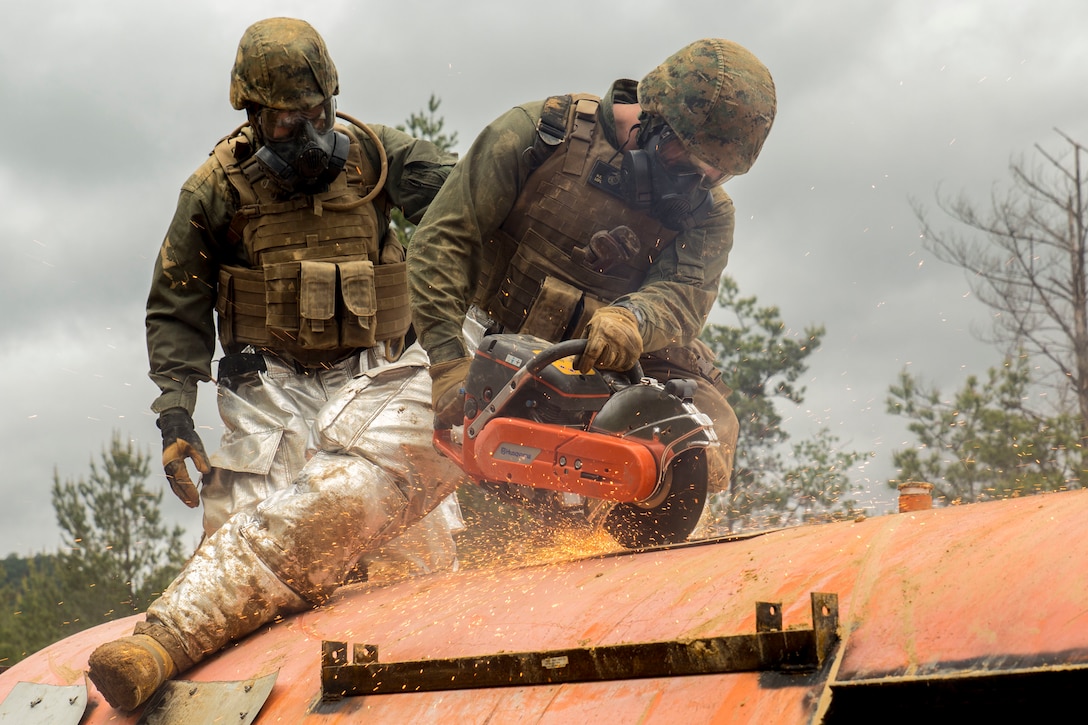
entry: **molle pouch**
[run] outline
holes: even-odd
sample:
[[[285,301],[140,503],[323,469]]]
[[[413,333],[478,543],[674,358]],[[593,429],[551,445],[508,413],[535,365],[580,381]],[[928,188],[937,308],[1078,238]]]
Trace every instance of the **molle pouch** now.
[[[263,270],[224,265],[220,267],[216,308],[218,314],[220,341],[225,347],[240,343],[264,346],[270,343],[270,333],[266,325],[266,282]]]
[[[407,265],[403,262],[382,264],[374,268],[374,286],[376,302],[377,320],[375,335],[378,341],[390,341],[403,340],[411,324],[411,311],[409,303],[407,280]]]
[[[263,268],[266,314],[266,323],[269,334],[273,340],[297,342],[299,332],[299,284],[301,273],[301,262],[284,262],[275,264],[265,264]]]
[[[329,262],[303,261],[300,264],[300,274],[298,304],[299,312],[299,322],[298,343],[309,350],[336,349],[339,345],[339,334],[336,316],[337,265]]]
[[[234,300],[235,292],[233,286],[233,276],[228,266],[223,264],[220,269],[218,277],[216,307],[219,335],[225,345],[235,341]]]
[[[545,278],[538,293],[534,298],[520,332],[524,334],[536,336],[552,342],[563,340],[572,319],[579,310],[583,295],[582,291],[558,279],[549,276]]]
[[[602,307],[607,306],[608,303],[587,293],[584,297],[581,312],[576,323],[570,333],[569,339],[578,339],[584,336],[586,326],[596,311]]]
[[[341,346],[357,348],[372,347],[377,343],[377,309],[375,287],[375,268],[371,260],[361,261],[341,262],[337,265],[340,273],[341,291],[344,307],[341,322]]]

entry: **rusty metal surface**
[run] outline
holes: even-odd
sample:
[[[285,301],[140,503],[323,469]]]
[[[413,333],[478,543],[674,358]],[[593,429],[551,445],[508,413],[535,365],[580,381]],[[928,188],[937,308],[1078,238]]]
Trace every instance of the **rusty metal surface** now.
[[[440,719],[459,722],[652,722],[694,724],[714,721],[776,723],[811,722],[832,685],[868,693],[879,691],[862,684],[882,679],[899,684],[931,678],[1046,677],[1048,673],[1088,665],[1088,536],[1088,490],[894,515],[860,521],[785,529],[741,540],[511,568],[433,575],[386,586],[355,585],[342,589],[325,607],[262,629],[185,674],[196,681],[244,680],[280,672],[257,723],[425,722]],[[321,641],[380,642],[383,659],[406,661],[722,636],[757,630],[754,602],[779,602],[785,629],[808,625],[810,592],[838,592],[841,641],[832,665],[813,674],[737,673],[357,697],[326,704],[320,701]],[[0,699],[20,680],[71,685],[81,680],[88,653],[99,643],[131,632],[132,619],[114,622],[64,640],[0,674]],[[92,688],[86,724],[136,722],[111,710]]]
[[[864,552],[856,551],[857,573],[850,576],[845,559],[836,577],[852,576],[854,585],[850,603],[849,642],[838,677],[841,681],[879,677],[966,674],[1088,663],[1088,536],[1088,491],[1083,491],[891,516],[869,539]]]

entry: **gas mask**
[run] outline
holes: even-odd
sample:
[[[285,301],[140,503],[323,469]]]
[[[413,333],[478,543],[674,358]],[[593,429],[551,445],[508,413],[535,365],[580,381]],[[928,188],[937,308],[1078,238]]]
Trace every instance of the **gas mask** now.
[[[343,170],[348,155],[349,141],[346,135],[333,129],[335,115],[331,97],[319,106],[304,110],[286,110],[262,108],[255,114],[255,122],[261,133],[263,144],[256,153],[256,158],[274,182],[288,193],[316,194],[327,190],[328,186]]]
[[[653,130],[641,148],[624,153],[621,168],[621,182],[627,202],[633,207],[646,211],[669,229],[680,231],[691,227],[704,218],[711,206],[710,189],[725,180],[725,176],[713,169],[693,162],[672,130],[665,124]]]

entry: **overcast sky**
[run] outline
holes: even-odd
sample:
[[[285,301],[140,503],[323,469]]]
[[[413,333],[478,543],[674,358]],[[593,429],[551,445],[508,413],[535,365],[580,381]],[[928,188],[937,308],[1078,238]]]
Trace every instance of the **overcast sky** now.
[[[400,125],[434,93],[462,152],[486,123],[517,103],[563,92],[603,92],[615,77],[639,78],[675,50],[702,36],[724,37],[744,44],[769,66],[778,88],[779,116],[752,172],[727,184],[738,212],[735,248],[727,272],[764,304],[775,304],[795,334],[811,323],[827,325],[823,347],[811,357],[805,405],[788,413],[796,436],[826,425],[846,449],[876,453],[869,465],[853,472],[873,510],[887,508],[891,453],[910,443],[903,422],[884,413],[888,387],[904,367],[948,393],[1000,360],[974,333],[987,328],[987,310],[971,297],[963,274],[924,251],[910,199],[932,206],[936,189],[987,199],[994,186],[1006,186],[1008,163],[1040,145],[1058,155],[1066,150],[1055,128],[1088,143],[1085,89],[1088,84],[1088,2],[1068,1],[944,0],[781,2],[662,1],[424,2],[191,0],[155,3],[133,0],[79,3],[42,0],[6,6],[0,26],[0,237],[5,255],[0,295],[6,313],[0,328],[0,556],[53,550],[62,543],[48,494],[55,470],[63,480],[85,477],[116,431],[153,456],[153,487],[166,484],[157,463],[161,442],[148,406],[158,392],[147,378],[142,316],[153,262],[183,182],[219,140],[245,118],[228,103],[228,79],[238,40],[249,23],[275,14],[306,18],[323,34],[341,75],[340,109],[367,122]],[[208,448],[216,446],[220,430],[212,385],[203,385],[196,419]],[[200,518],[167,493],[165,513],[197,535]]]

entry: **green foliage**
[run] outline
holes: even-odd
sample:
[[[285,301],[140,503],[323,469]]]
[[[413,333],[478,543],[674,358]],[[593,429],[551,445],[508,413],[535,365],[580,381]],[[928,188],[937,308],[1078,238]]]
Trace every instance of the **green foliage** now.
[[[1076,487],[1079,456],[1077,420],[1071,415],[1042,416],[1031,411],[1028,401],[1032,375],[1026,355],[1006,360],[1000,368],[990,368],[984,381],[970,375],[962,389],[945,401],[938,390],[925,387],[905,371],[900,374],[898,384],[890,386],[886,410],[909,419],[908,429],[917,437],[918,446],[894,452],[892,457],[900,475],[888,483],[893,488],[906,481],[924,481],[934,484],[934,495],[948,503],[971,502]]]
[[[762,525],[778,526],[855,517],[863,512],[850,496],[859,490],[860,486],[852,482],[846,472],[862,459],[868,456],[859,452],[838,450],[838,439],[824,427],[812,437],[794,444],[787,458],[776,457],[775,463],[780,466],[778,475],[757,478],[755,510],[762,514]]]
[[[396,125],[397,130],[403,131],[416,138],[429,141],[443,151],[452,151],[458,140],[456,131],[450,134],[444,133],[445,119],[437,114],[441,101],[433,93],[429,99],[426,110],[411,114],[406,125]],[[400,209],[394,208],[391,212],[391,226],[403,246],[407,247],[416,226],[405,218]]]
[[[429,141],[434,144],[442,151],[452,151],[458,140],[458,136],[456,132],[449,134],[444,133],[445,121],[443,117],[436,115],[442,101],[432,94],[429,99],[426,110],[411,114],[406,125],[398,125],[396,128],[407,133],[413,137]]]
[[[108,452],[102,452],[102,470],[92,462],[90,479],[62,483],[55,477],[52,493],[53,505],[61,528],[68,536],[69,551],[61,551],[60,559],[63,564],[83,576],[106,576],[125,590],[126,596],[122,603],[139,612],[172,580],[184,562],[183,529],[179,526],[170,531],[163,525],[161,516],[162,488],[156,493],[149,492],[144,484],[150,473],[148,455],[136,452],[131,442],[123,443],[115,433]]]
[[[11,664],[53,642],[89,626],[73,622],[70,613],[81,607],[81,601],[86,595],[86,585],[65,592],[63,582],[67,572],[58,562],[58,554],[38,555],[30,560],[27,574],[11,591],[11,612],[6,608],[0,612],[0,664]]]
[[[30,565],[28,560],[19,557],[13,553],[7,556],[3,561],[0,561],[0,592],[5,587],[16,584],[26,577]]]
[[[160,508],[163,492],[151,493],[144,484],[149,475],[149,457],[115,434],[108,450],[103,450],[101,466],[91,462],[89,478],[62,482],[55,474],[51,499],[65,543],[55,554],[34,557],[18,580],[6,573],[4,601],[12,604],[0,611],[0,664],[9,664],[59,639],[108,620],[128,616],[142,610],[174,578],[184,562],[183,529],[177,526],[170,530],[162,522]]]
[[[790,438],[776,405],[803,403],[805,389],[796,383],[808,368],[807,358],[818,349],[826,329],[822,326],[807,326],[798,338],[790,335],[777,306],[759,306],[755,296],[741,297],[737,282],[724,275],[719,289],[718,306],[734,318],[733,325],[707,324],[701,336],[715,353],[725,381],[734,391],[729,400],[739,418],[740,430],[730,491],[713,498],[710,504],[729,529],[793,523],[827,515],[850,516],[856,514],[855,503],[847,497],[859,487],[851,483],[845,472],[868,454],[837,450],[837,438],[822,429],[811,439],[788,447]]]

